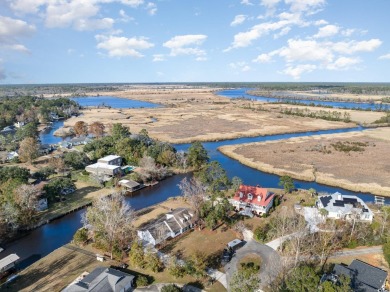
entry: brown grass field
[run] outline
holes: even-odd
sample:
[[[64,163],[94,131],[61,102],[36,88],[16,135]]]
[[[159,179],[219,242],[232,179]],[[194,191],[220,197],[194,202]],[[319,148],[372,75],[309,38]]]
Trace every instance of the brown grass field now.
[[[274,141],[241,145],[224,146],[219,148],[220,151],[248,166],[268,172],[280,175],[289,175],[297,179],[320,182],[324,184],[337,186],[355,191],[368,192],[379,195],[390,196],[390,157],[388,153],[390,146],[390,128],[378,128],[361,132],[327,135],[323,135],[315,137],[294,138],[281,141]],[[346,143],[366,143],[362,151],[352,151],[348,152],[338,151],[331,145],[338,142]]]
[[[113,123],[121,123],[130,127],[131,132],[136,133],[145,128],[151,137],[173,143],[187,143],[195,141],[211,141],[234,138],[286,133],[352,127],[353,123],[336,122],[283,115],[272,112],[256,111],[247,108],[248,101],[231,99],[215,95],[211,90],[199,90],[195,91],[186,91],[150,92],[146,91],[142,94],[135,92],[122,92],[106,93],[120,97],[147,101],[161,104],[165,107],[150,109],[87,109],[83,111],[83,115],[76,118],[72,118],[65,121],[65,128],[72,127],[77,121],[82,120],[88,123],[99,121],[107,126]],[[252,104],[261,105],[260,101]]]

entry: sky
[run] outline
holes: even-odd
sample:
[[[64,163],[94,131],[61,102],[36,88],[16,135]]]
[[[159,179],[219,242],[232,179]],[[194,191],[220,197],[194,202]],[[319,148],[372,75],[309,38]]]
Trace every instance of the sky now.
[[[0,84],[100,83],[181,82],[390,82],[390,33],[389,0],[70,0],[0,0]]]

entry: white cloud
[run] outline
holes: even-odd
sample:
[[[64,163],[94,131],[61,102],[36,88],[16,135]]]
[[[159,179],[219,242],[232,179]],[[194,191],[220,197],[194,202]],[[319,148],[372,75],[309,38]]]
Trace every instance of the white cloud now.
[[[203,56],[207,54],[204,50],[197,48],[207,39],[207,35],[179,35],[181,36],[176,36],[172,38],[167,42],[163,43],[163,46],[168,48],[171,50],[170,53],[171,56],[186,55],[190,55]]]
[[[330,46],[331,46],[334,51],[339,53],[348,54],[353,54],[359,52],[370,52],[378,48],[382,43],[382,41],[378,39],[370,39],[372,40],[364,41],[356,41],[329,43],[324,44]]]
[[[242,61],[243,62],[239,62],[231,63],[229,64],[230,68],[243,72],[246,72],[251,70],[251,68],[246,62]]]
[[[249,6],[253,6],[253,3],[250,2],[250,0],[241,0],[241,4]]]
[[[262,5],[268,8],[272,8],[276,6],[281,0],[261,0],[261,5]]]
[[[333,54],[331,48],[323,45],[313,40],[288,39],[288,46],[282,48],[277,52],[279,56],[284,57],[287,62],[297,62],[295,61],[304,62],[310,61],[331,62],[333,59]]]
[[[321,19],[322,20],[318,20],[314,22],[314,25],[317,26],[327,25],[329,23],[325,20]]]
[[[236,15],[234,19],[231,23],[230,26],[236,26],[242,24],[247,18],[247,16],[245,15]]]
[[[327,69],[332,70],[346,70],[350,68],[352,66],[357,64],[361,62],[362,61],[358,58],[342,57],[339,58],[335,60],[336,61],[326,66]]]
[[[195,60],[199,62],[207,61],[208,60],[207,57],[201,56],[200,56],[195,59]]]
[[[317,9],[322,7],[326,2],[326,0],[285,0],[286,5],[287,4],[291,4],[291,11],[296,12],[314,12],[313,8],[314,9]]]
[[[350,36],[355,32],[357,31],[354,29],[344,29],[346,30],[342,30],[341,33],[342,35],[348,37]]]
[[[253,60],[253,62],[258,63],[268,63],[272,61],[272,54],[266,54],[262,53],[264,54],[260,54],[257,58]]]
[[[295,79],[297,80],[300,79],[301,75],[305,73],[309,73],[316,69],[317,67],[316,65],[308,64],[299,64],[301,65],[293,66],[288,66],[285,70],[284,68],[283,73],[291,76]]]
[[[158,62],[165,61],[165,56],[162,54],[154,54],[153,57],[153,62]]]
[[[29,51],[24,45],[20,44],[19,38],[26,37],[32,36],[35,31],[35,26],[30,25],[26,22],[22,20],[10,18],[11,17],[0,16],[0,48],[19,52],[28,53]]]
[[[314,35],[314,38],[323,38],[330,37],[335,35],[339,32],[340,28],[339,26],[333,25],[326,25],[326,26],[319,28],[319,29],[318,33]]]
[[[119,12],[119,14],[121,18],[120,17],[119,21],[124,22],[126,23],[130,21],[134,21],[134,18],[129,16],[130,15],[127,15],[125,11],[122,8]]]
[[[290,32],[291,28],[292,27],[286,27],[282,29],[279,33],[275,34],[274,35],[274,39],[276,39],[282,36],[286,35]]]
[[[140,51],[153,47],[155,45],[152,43],[150,43],[146,37],[134,37],[130,38],[114,36],[96,35],[95,37],[98,42],[97,47],[98,49],[102,49],[107,51],[109,57],[124,57],[128,56],[133,57],[144,57]]]
[[[142,5],[143,3],[144,5],[144,0],[120,0],[121,3],[132,7],[138,7]],[[107,0],[104,2],[115,2],[113,1],[109,1],[109,0],[107,1]],[[103,3],[104,1],[104,0],[102,1]]]
[[[382,54],[379,58],[379,59],[390,60],[390,53],[387,54],[383,55]]]
[[[145,9],[149,11],[147,12],[151,15],[155,15],[157,11],[157,5],[155,3],[149,2],[148,3]]]

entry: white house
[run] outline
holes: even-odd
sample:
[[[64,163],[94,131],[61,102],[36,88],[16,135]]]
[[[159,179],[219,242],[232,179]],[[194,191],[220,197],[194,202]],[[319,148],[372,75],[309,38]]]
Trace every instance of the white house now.
[[[327,218],[338,219],[350,220],[354,217],[359,220],[364,221],[372,222],[373,217],[373,213],[368,207],[363,200],[356,196],[348,195],[343,195],[337,191],[335,194],[329,195],[320,196],[316,202],[317,209],[325,209],[327,212]]]
[[[15,267],[17,260],[19,260],[19,256],[15,254],[11,254],[6,257],[0,260],[0,273],[6,272],[7,271]]]
[[[192,212],[186,208],[177,208],[168,213],[167,212],[163,218],[157,219],[143,227],[138,230],[137,233],[138,237],[143,241],[145,245],[150,244],[154,246],[163,242],[169,238],[173,238],[177,236],[194,227],[193,216],[194,216]]]
[[[107,156],[102,158],[98,160],[98,162],[94,164],[92,164],[86,167],[85,170],[93,175],[105,177],[105,180],[109,180],[111,177],[122,173],[121,165],[122,161],[122,157],[115,155],[109,155]]]

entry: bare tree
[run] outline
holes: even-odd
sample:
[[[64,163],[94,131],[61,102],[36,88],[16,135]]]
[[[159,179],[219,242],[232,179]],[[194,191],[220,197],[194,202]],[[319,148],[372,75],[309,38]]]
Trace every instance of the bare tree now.
[[[381,236],[382,236],[384,232],[385,228],[386,227],[388,222],[387,222],[390,215],[390,206],[384,206],[381,208],[382,212],[382,219],[381,234],[380,232]]]
[[[150,180],[148,179],[155,180],[159,180],[167,176],[169,170],[165,167],[157,165],[152,157],[148,156],[145,156],[140,160],[139,165],[142,169],[141,168],[141,173],[145,178],[145,180]]]
[[[37,211],[36,207],[38,200],[39,195],[40,197],[40,190],[34,186],[24,184],[20,186],[15,190],[15,202],[19,207],[20,211],[19,218],[20,222],[24,225],[29,225],[33,220],[33,218]]]
[[[34,159],[38,157],[38,145],[37,141],[33,138],[31,137],[27,137],[20,142],[18,154],[19,154],[19,158],[22,162],[26,162],[31,163]]]
[[[73,129],[76,135],[78,136],[83,135],[87,135],[88,133],[88,126],[86,122],[82,121],[77,121],[73,127]]]
[[[199,181],[195,178],[194,177],[189,180],[186,178],[183,179],[178,186],[181,191],[183,196],[188,200],[195,213],[194,215],[199,218],[200,210],[205,200],[206,194],[204,185]]]
[[[113,257],[113,251],[115,247],[122,248],[129,245],[131,240],[133,237],[133,221],[135,217],[134,211],[131,207],[125,200],[124,196],[119,193],[114,193],[108,196],[101,197],[94,202],[91,207],[88,208],[86,213],[82,220],[85,228],[92,232],[94,239],[102,240],[106,245],[111,256],[111,260]]]
[[[62,172],[63,176],[66,168],[66,166],[63,158],[59,157],[54,157],[50,159],[49,164],[59,173],[60,173]]]
[[[99,137],[103,136],[105,128],[104,124],[96,121],[97,122],[93,122],[89,127],[89,132],[95,136],[95,137]]]

